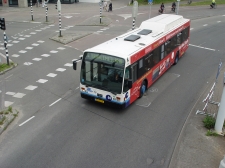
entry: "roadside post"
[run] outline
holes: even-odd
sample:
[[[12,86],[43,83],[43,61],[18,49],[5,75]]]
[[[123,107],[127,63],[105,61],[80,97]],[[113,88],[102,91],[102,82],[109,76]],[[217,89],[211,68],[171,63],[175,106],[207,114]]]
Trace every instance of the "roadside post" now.
[[[149,16],[150,19],[151,12],[151,8],[153,1],[154,0],[148,0],[148,4],[150,5]]]
[[[180,0],[177,0],[178,5],[177,3],[176,15],[177,14],[178,15],[179,8],[179,4]]]
[[[31,16],[33,22],[33,11],[32,4],[32,0],[30,0],[31,13]]]
[[[133,22],[132,30],[136,29],[135,28],[135,23],[137,15],[138,9],[138,3],[139,2],[135,1],[133,3],[133,8],[132,12]]]
[[[48,22],[48,17],[47,12],[48,10],[47,3],[45,3],[46,15],[46,22]]]
[[[9,65],[9,59],[7,45],[8,39],[5,32],[6,28],[5,23],[5,19],[4,18],[0,18],[0,24],[1,30],[4,30],[3,34],[4,36],[4,45],[6,53],[7,65]]]
[[[103,1],[101,0],[100,1],[99,3],[100,7],[100,23],[101,25],[102,13],[102,5]]]
[[[223,85],[223,89],[221,99],[219,108],[216,120],[215,127],[215,131],[219,134],[223,134],[222,130],[224,122],[225,116],[225,72],[224,74]]]
[[[58,0],[56,6],[56,8],[59,14],[59,37],[62,37],[61,30],[61,2],[62,1]]]

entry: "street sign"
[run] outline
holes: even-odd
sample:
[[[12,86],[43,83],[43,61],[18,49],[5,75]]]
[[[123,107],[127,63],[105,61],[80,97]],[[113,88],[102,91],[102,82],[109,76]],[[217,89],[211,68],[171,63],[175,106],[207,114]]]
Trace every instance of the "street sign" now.
[[[58,12],[61,12],[61,4],[60,0],[58,0],[57,3],[57,8]]]
[[[153,3],[153,0],[148,0],[148,3],[151,4]]]
[[[132,15],[135,19],[136,18],[138,11],[138,2],[136,1],[133,2],[133,8]]]

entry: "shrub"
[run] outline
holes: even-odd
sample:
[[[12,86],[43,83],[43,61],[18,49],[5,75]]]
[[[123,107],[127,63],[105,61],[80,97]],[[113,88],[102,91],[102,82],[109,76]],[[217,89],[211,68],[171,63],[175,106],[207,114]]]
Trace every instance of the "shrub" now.
[[[0,125],[2,125],[3,124],[5,119],[6,119],[5,115],[0,121]]]
[[[211,129],[214,128],[216,120],[214,120],[216,119],[210,116],[206,116],[203,121],[204,125],[207,129]]]
[[[210,130],[208,130],[206,134],[206,136],[217,136],[218,134],[217,133]]]
[[[9,113],[10,112],[12,112],[12,107],[10,105],[8,108]]]

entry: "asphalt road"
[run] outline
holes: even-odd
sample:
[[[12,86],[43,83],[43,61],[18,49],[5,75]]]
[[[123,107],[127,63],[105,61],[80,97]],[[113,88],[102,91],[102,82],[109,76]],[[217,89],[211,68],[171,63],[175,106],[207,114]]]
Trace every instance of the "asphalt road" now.
[[[137,101],[125,110],[119,111],[80,98],[78,89],[79,83],[79,71],[72,71],[72,60],[78,58],[85,49],[123,33],[129,30],[132,18],[122,19],[119,15],[113,16],[113,22],[109,28],[103,31],[101,27],[69,27],[66,31],[92,31],[94,34],[64,46],[48,39],[58,31],[57,24],[49,25],[37,23],[27,23],[13,22],[7,26],[7,33],[12,37],[9,43],[14,44],[8,49],[12,59],[19,64],[16,68],[1,77],[1,81],[5,81],[5,102],[10,103],[20,111],[20,116],[0,138],[0,167],[6,168],[11,167],[23,168],[38,167],[120,167],[157,167],[168,167],[179,134],[187,116],[200,95],[209,82],[215,79],[219,61],[224,62],[224,34],[225,18],[218,9],[218,17],[213,12],[211,17],[193,20],[191,24],[191,36],[190,47],[182,59],[158,80],[148,91],[147,95]],[[147,9],[143,8],[137,24],[149,17]],[[121,13],[126,13],[129,9],[125,9]],[[200,9],[204,14],[205,8]],[[195,18],[194,14],[190,17]]]

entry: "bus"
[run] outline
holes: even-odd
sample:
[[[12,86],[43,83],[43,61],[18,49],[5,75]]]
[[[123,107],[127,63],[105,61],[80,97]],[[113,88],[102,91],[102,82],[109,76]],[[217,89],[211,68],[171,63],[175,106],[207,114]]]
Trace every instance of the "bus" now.
[[[100,103],[114,106],[112,107],[126,108],[137,99],[142,97],[149,87],[173,65],[178,63],[179,60],[188,48],[189,44],[190,30],[190,20],[184,18],[181,15],[165,14],[160,15],[142,22],[140,27],[112,39],[89,49],[85,50],[81,58],[80,83],[80,93],[82,98],[88,99]],[[73,69],[76,70],[78,59],[73,62]]]

